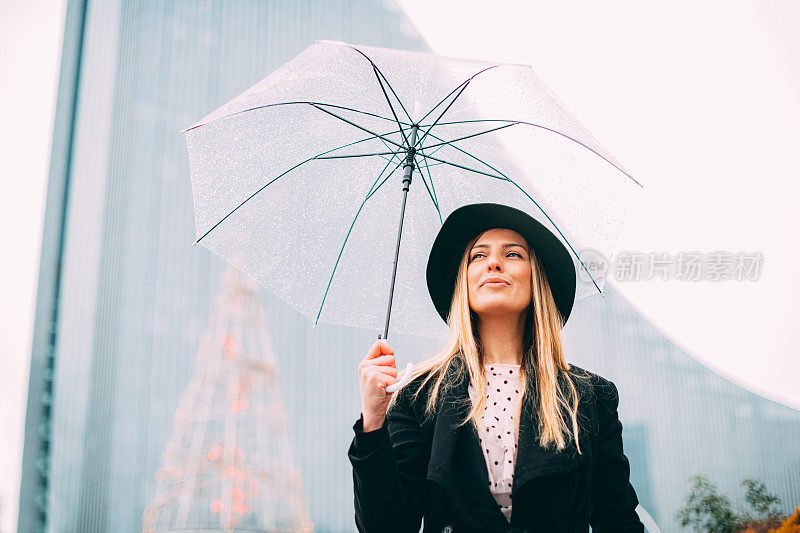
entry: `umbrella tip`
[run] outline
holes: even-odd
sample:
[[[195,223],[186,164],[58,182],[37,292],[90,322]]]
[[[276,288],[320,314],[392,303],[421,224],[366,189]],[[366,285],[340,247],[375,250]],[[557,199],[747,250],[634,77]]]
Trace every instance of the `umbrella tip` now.
[[[643,189],[644,185],[635,178],[628,172],[627,171],[620,168],[621,171],[637,185],[641,188]]]

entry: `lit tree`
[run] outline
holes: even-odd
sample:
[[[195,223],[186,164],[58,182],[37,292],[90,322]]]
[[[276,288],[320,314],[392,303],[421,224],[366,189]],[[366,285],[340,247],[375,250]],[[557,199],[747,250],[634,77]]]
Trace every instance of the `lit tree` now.
[[[143,532],[148,533],[183,531],[232,531],[238,529],[263,532],[311,532],[314,525],[309,521],[300,476],[294,466],[288,434],[288,421],[283,406],[275,358],[271,348],[263,309],[257,297],[255,285],[232,267],[224,274],[216,304],[198,351],[192,380],[181,398],[175,415],[172,435],[163,452],[161,469],[156,474],[157,486],[153,500],[143,514]]]

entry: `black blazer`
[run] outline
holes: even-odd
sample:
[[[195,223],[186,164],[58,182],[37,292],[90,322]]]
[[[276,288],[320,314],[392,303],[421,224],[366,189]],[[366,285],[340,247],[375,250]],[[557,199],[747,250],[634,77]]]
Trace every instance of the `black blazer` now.
[[[423,376],[416,377],[400,392],[381,429],[364,433],[362,416],[353,426],[355,435],[348,451],[353,470],[356,525],[360,533],[417,533],[424,515],[424,533],[521,532],[588,532],[590,523],[594,533],[644,532],[644,527],[635,511],[639,501],[629,479],[629,462],[623,453],[622,426],[618,417],[618,391],[611,381],[572,365],[572,372],[589,376],[589,381],[573,379],[581,396],[578,412],[581,456],[573,442],[560,452],[538,446],[537,418],[530,399],[523,407],[512,491],[512,511],[510,525],[490,492],[488,474],[478,435],[471,422],[454,429],[469,411],[468,379],[464,378],[439,396],[434,416],[424,418],[424,406],[429,390],[423,390],[415,402],[411,394],[420,386]],[[447,379],[455,380],[459,368],[452,364]],[[435,383],[433,377],[426,385],[428,389]]]

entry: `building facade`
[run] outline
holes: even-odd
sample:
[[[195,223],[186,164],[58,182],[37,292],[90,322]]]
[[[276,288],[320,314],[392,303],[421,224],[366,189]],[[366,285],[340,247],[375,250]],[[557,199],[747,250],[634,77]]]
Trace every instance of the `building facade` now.
[[[563,334],[569,361],[610,379],[617,385],[620,395],[619,411],[623,427],[624,450],[631,463],[631,480],[642,505],[663,531],[681,531],[674,513],[685,504],[690,486],[689,477],[703,473],[736,503],[744,503],[745,488],[741,484],[746,477],[764,481],[768,490],[781,498],[784,513],[791,514],[800,501],[800,412],[757,395],[723,378],[698,362],[636,311],[610,284],[605,284],[605,298],[590,297],[577,303]]]
[[[391,0],[273,1],[105,1],[69,0],[68,5],[38,290],[23,459],[19,531],[126,531],[139,531],[142,512],[154,492],[154,477],[180,393],[188,383],[191,367],[223,266],[207,250],[192,247],[194,233],[188,160],[181,130],[271,72],[319,38],[414,50],[425,49],[422,41]],[[311,514],[332,530],[346,529],[350,520],[344,501],[326,499],[334,475],[322,466],[330,456],[313,453],[299,466],[310,475]],[[272,307],[282,318],[274,325],[277,338],[301,351],[307,349],[308,327],[292,323],[290,311]],[[302,424],[294,434],[302,443],[312,434],[330,443],[329,429]],[[302,414],[314,400],[297,390],[294,410]],[[294,376],[291,358],[285,372]]]
[[[139,532],[143,511],[155,492],[155,476],[181,392],[185,391],[223,266],[208,250],[191,246],[194,238],[191,192],[185,142],[179,131],[236,95],[320,38],[423,51],[425,43],[391,0],[157,1],[73,0],[68,5],[38,289],[20,497],[19,531]],[[673,515],[684,499],[690,474],[705,473],[729,494],[739,494],[743,477],[758,477],[783,499],[785,510],[800,503],[800,413],[747,392],[704,368],[662,335],[607,285],[605,298],[595,296],[578,302],[565,332],[568,360],[613,380],[619,386],[626,452],[632,463],[632,480],[643,506],[664,531],[679,531]],[[346,453],[360,406],[356,366],[379,332],[311,324],[300,314],[263,290],[262,296],[286,399],[294,454],[317,532],[354,531],[352,476]],[[438,341],[397,335],[390,339],[401,365],[422,359],[438,347]]]

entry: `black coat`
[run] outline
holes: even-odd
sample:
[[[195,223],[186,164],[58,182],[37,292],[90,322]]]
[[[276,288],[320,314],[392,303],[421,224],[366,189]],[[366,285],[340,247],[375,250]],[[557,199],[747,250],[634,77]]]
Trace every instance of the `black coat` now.
[[[424,533],[521,532],[588,532],[590,523],[594,533],[645,532],[635,510],[639,500],[629,480],[629,462],[623,453],[622,428],[617,411],[619,398],[615,385],[610,381],[572,365],[574,372],[590,376],[588,381],[573,379],[581,396],[579,407],[579,440],[583,454],[579,455],[573,441],[560,452],[538,446],[537,418],[529,400],[521,417],[512,493],[512,511],[510,525],[489,490],[489,478],[478,435],[472,422],[454,429],[470,408],[467,378],[439,396],[434,417],[424,418],[424,403],[435,378],[431,379],[415,401],[411,393],[418,389],[423,377],[416,378],[401,391],[380,429],[365,434],[361,416],[353,427],[355,435],[348,452],[353,469],[356,526],[361,533],[417,533],[424,515]],[[452,365],[446,380],[457,376],[457,367]]]

